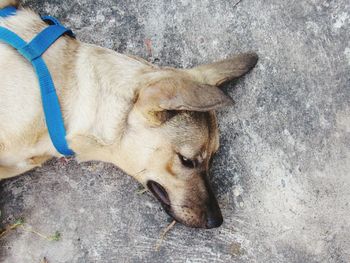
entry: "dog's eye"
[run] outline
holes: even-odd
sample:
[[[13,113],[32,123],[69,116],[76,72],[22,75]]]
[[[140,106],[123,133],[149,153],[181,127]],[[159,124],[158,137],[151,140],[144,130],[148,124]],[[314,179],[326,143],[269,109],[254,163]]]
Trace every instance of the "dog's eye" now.
[[[187,167],[188,168],[195,168],[197,165],[196,161],[194,160],[189,159],[185,157],[180,154],[178,154],[180,160],[183,166]]]

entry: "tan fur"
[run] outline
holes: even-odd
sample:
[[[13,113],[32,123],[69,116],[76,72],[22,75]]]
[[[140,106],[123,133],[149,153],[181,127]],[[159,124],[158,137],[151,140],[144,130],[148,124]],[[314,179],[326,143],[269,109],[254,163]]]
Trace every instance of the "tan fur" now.
[[[17,7],[19,5],[19,1],[17,0],[0,0],[0,9],[1,9],[8,6],[13,6]]]
[[[218,132],[214,110],[226,105],[232,101],[215,86],[228,80],[242,75],[255,65],[257,58],[255,54],[246,54],[232,59],[187,70],[160,68],[147,62],[142,59],[120,54],[110,50],[80,42],[74,39],[64,36],[54,43],[43,56],[51,72],[60,101],[67,133],[67,141],[79,161],[97,160],[113,163],[145,185],[152,180],[158,183],[166,190],[171,203],[168,212],[181,222],[190,226],[206,227],[210,200],[214,198],[203,176],[209,169],[209,160],[218,148]],[[0,180],[21,174],[41,164],[51,158],[60,156],[53,146],[48,134],[43,115],[38,83],[31,65],[15,51],[6,44],[0,43],[0,152]],[[0,19],[0,25],[13,31],[28,41],[47,26],[38,15],[27,9],[20,9],[16,15],[5,19]],[[179,158],[179,154],[197,161],[198,167],[191,169],[184,167]],[[0,0],[0,7],[18,2]]]

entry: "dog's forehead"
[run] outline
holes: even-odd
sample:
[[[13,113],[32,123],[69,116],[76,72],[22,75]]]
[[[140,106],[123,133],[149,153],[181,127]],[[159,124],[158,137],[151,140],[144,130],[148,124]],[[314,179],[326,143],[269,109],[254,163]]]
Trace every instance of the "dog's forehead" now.
[[[171,133],[170,135],[175,138],[178,137],[192,137],[193,135],[197,135],[196,137],[204,137],[208,135],[208,117],[209,117],[207,113],[198,112],[184,111],[179,111],[174,117],[165,124],[166,131]]]
[[[211,141],[216,139],[211,137],[215,131],[212,131],[213,127],[212,122],[212,115],[207,112],[191,112],[183,111],[185,112],[180,112],[167,123],[165,125],[165,129],[167,136],[171,141],[175,145],[182,150],[182,153],[188,153],[190,156],[197,153],[202,154],[206,154],[209,145],[211,145]]]

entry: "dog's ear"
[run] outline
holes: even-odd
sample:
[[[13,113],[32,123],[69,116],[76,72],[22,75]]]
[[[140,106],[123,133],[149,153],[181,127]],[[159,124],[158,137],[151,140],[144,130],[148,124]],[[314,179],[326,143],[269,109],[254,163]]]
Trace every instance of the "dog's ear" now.
[[[202,83],[215,86],[219,86],[224,83],[239,77],[245,74],[256,65],[258,58],[257,53],[244,53],[224,60],[209,64],[201,65],[191,69],[185,70],[189,73],[198,81]]]
[[[178,111],[183,110],[205,112],[211,111],[228,105],[233,104],[233,100],[222,92],[220,89],[214,86],[199,83],[188,79],[176,78],[166,78],[160,80],[145,87],[140,90],[135,106],[147,119],[158,124],[163,122],[166,115],[166,111]]]

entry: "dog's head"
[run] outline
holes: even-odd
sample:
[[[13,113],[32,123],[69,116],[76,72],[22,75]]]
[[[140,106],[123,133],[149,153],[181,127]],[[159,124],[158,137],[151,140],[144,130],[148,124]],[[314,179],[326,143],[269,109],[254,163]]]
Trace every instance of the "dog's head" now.
[[[145,74],[144,81],[128,118],[128,123],[123,142],[129,153],[127,158],[128,166],[134,168],[133,176],[147,187],[160,202],[168,214],[187,226],[194,227],[211,228],[220,226],[223,221],[218,203],[209,183],[208,175],[211,161],[219,146],[219,141],[216,118],[214,111],[224,106],[232,104],[232,100],[221,91],[218,86],[229,80],[239,77],[249,71],[257,63],[257,56],[253,54],[243,54],[234,58],[186,70],[180,70],[167,68],[153,70]]]

